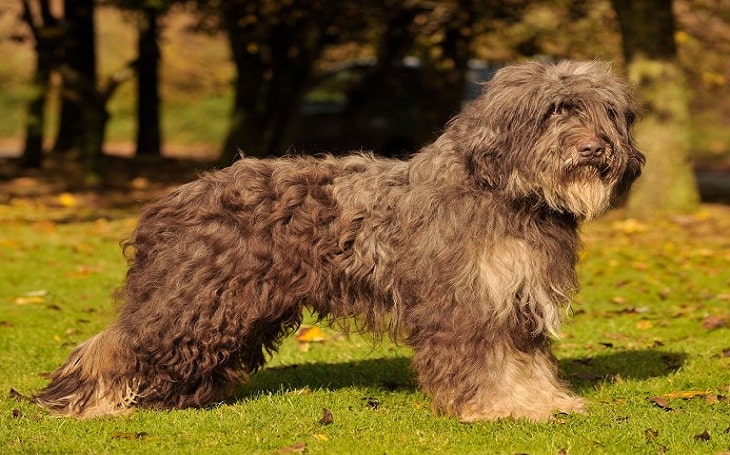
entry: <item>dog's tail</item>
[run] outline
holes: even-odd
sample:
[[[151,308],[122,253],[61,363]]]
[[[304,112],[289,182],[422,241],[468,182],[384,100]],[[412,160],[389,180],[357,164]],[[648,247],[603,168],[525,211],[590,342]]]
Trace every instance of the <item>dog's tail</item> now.
[[[71,417],[84,418],[123,413],[133,405],[138,397],[140,384],[134,373],[135,357],[130,345],[124,342],[117,331],[110,328],[79,345],[71,354],[65,364],[51,374],[51,383],[38,394],[33,397],[33,401],[56,414]]]

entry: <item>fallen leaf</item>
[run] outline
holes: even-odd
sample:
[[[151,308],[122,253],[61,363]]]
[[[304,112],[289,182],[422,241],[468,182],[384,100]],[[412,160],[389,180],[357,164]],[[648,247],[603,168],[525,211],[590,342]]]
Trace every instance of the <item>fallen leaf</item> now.
[[[289,446],[280,448],[274,452],[278,454],[301,453],[305,453],[307,449],[306,443],[298,441]]]
[[[325,425],[329,425],[333,423],[334,421],[332,412],[328,409],[327,408],[323,408],[323,415],[321,419],[319,421],[320,424]]]
[[[636,328],[640,330],[646,330],[650,329],[654,326],[652,322],[648,320],[641,320],[643,321],[639,321],[636,325]]]
[[[623,309],[622,309],[615,312],[615,313],[620,314],[642,314],[650,312],[648,307],[628,307]]]
[[[19,297],[15,299],[14,303],[17,305],[25,305],[37,303],[42,303],[46,300],[42,297],[39,297],[31,296],[29,297]]]
[[[144,177],[135,177],[130,183],[130,185],[133,189],[138,190],[143,190],[148,189],[151,185],[151,184],[150,180]]]
[[[659,431],[658,430],[649,428],[644,431],[645,440],[647,441],[651,441],[655,440],[658,436],[659,435]]]
[[[313,435],[314,439],[318,440],[319,441],[328,441],[329,439],[326,435],[317,433]]]
[[[727,317],[721,317],[712,315],[705,318],[702,323],[702,328],[708,330],[712,330],[724,327],[727,325]]]
[[[669,399],[666,398],[661,396],[656,396],[648,399],[657,406],[667,411],[671,411],[673,410],[669,403]]]
[[[49,294],[48,290],[44,289],[39,289],[41,290],[37,290],[26,292],[25,295],[27,297],[44,297],[48,295]]]
[[[690,399],[698,397],[705,397],[710,393],[706,391],[680,391],[678,392],[673,392],[661,395],[661,397],[668,399]]]
[[[79,203],[77,198],[73,195],[69,193],[62,193],[57,197],[57,201],[62,207],[71,208],[76,207]]]
[[[126,439],[130,440],[141,439],[145,438],[149,434],[146,432],[140,432],[116,432],[111,435],[111,439]]]
[[[324,334],[319,327],[313,326],[309,327],[302,327],[295,339],[300,342],[323,342],[326,338]]]
[[[647,231],[647,226],[635,219],[630,218],[622,221],[613,222],[612,227],[614,230],[624,234],[630,234],[639,233]]]
[[[366,406],[371,409],[373,410],[377,410],[380,404],[380,400],[378,398],[370,397],[366,397],[362,399],[366,401]]]
[[[709,435],[708,430],[704,430],[703,432],[694,436],[693,439],[696,441],[709,441],[711,438],[710,433]]]

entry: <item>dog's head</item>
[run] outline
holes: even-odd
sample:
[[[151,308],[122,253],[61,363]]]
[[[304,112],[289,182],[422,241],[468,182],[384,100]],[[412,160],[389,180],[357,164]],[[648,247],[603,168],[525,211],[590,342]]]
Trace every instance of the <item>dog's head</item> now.
[[[532,63],[502,68],[486,85],[483,94],[450,122],[444,132],[464,155],[470,172],[484,187],[505,192],[511,199],[532,201],[562,212],[569,212],[582,220],[602,214],[612,203],[624,197],[635,179],[639,177],[645,156],[636,148],[630,130],[637,113],[627,84],[612,73],[609,65],[601,62],[565,62],[556,64]]]

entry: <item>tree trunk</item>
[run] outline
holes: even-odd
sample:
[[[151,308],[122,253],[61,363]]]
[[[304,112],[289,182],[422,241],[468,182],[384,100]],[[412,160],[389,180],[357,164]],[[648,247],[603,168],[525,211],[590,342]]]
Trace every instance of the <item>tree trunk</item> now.
[[[689,212],[697,208],[699,195],[689,156],[689,136],[691,127],[689,109],[689,90],[683,73],[677,61],[677,53],[674,38],[675,27],[671,0],[613,0],[621,29],[624,53],[627,63],[630,82],[635,85],[638,96],[645,113],[635,129],[638,145],[647,157],[647,163],[642,176],[635,186],[628,204],[629,212],[634,216],[650,216]]]
[[[240,154],[259,157],[284,154],[293,119],[299,111],[306,82],[310,76],[315,61],[324,45],[326,26],[335,15],[325,2],[303,0],[281,3],[241,1],[224,2],[221,10],[226,26],[228,38],[237,72],[235,84],[235,94],[229,129],[221,156],[221,165],[228,165]],[[273,7],[278,8],[274,12],[266,10]]]
[[[40,46],[36,46],[36,67],[32,83],[33,88],[31,96],[27,103],[26,111],[25,142],[23,153],[21,159],[21,166],[27,168],[41,168],[43,157],[43,133],[45,122],[45,104],[49,86],[51,69],[50,71],[47,53]]]
[[[55,53],[58,43],[59,30],[58,21],[51,13],[49,0],[41,0],[38,4],[39,16],[33,15],[33,9],[29,1],[23,1],[23,18],[31,29],[35,40],[36,66],[32,81],[33,90],[26,108],[25,142],[20,165],[27,168],[41,168],[43,157],[43,137],[45,121],[45,105],[50,83],[50,76],[55,63]]]
[[[477,19],[476,14],[478,0],[459,0],[455,6],[444,26],[444,38],[440,45],[443,50],[441,58],[433,62],[431,69],[433,73],[432,82],[429,92],[437,102],[429,106],[431,114],[429,120],[431,131],[438,131],[447,120],[460,110],[465,86],[465,77],[471,52],[474,24]]]
[[[96,85],[96,63],[94,17],[94,0],[65,0],[64,5],[66,29],[63,46],[63,62],[91,83]],[[53,148],[53,152],[64,153],[75,150],[80,151],[83,147],[85,123],[83,119],[81,93],[64,79],[63,84],[58,132]]]
[[[161,144],[159,82],[159,66],[160,60],[158,20],[159,12],[156,8],[145,8],[140,19],[138,46],[137,74],[138,78],[137,115],[137,155],[152,156],[159,156]]]

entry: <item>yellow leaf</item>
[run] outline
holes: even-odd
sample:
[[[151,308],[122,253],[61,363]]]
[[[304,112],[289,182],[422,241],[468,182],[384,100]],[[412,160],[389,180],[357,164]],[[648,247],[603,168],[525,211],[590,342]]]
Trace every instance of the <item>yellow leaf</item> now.
[[[667,399],[691,399],[697,397],[706,397],[709,393],[706,391],[699,391],[694,390],[690,391],[683,391],[673,392],[661,395],[663,397]]]
[[[78,206],[78,201],[76,197],[69,193],[61,193],[57,199],[59,204],[64,207],[68,208],[72,208]]]
[[[640,330],[647,330],[652,328],[654,324],[650,321],[646,320],[642,320],[636,324],[636,328]]]
[[[679,30],[681,31],[676,31],[674,35],[675,42],[679,44],[685,43],[690,40],[690,36],[687,32]]]
[[[648,229],[646,225],[635,219],[630,218],[625,220],[612,223],[612,228],[616,231],[626,234],[631,234],[644,232]]]
[[[328,441],[329,439],[326,435],[322,434],[315,434],[313,435],[314,439],[315,439],[319,441]]]
[[[319,328],[315,326],[309,327],[302,327],[297,335],[296,340],[300,342],[321,342],[325,341],[325,336],[323,332]]]
[[[26,293],[25,294],[26,297],[44,297],[48,295],[48,290],[44,289],[40,289],[38,290],[30,291]]]
[[[36,303],[43,303],[44,301],[44,297],[30,296],[28,297],[19,297],[15,299],[15,304],[20,305],[26,305]]]

